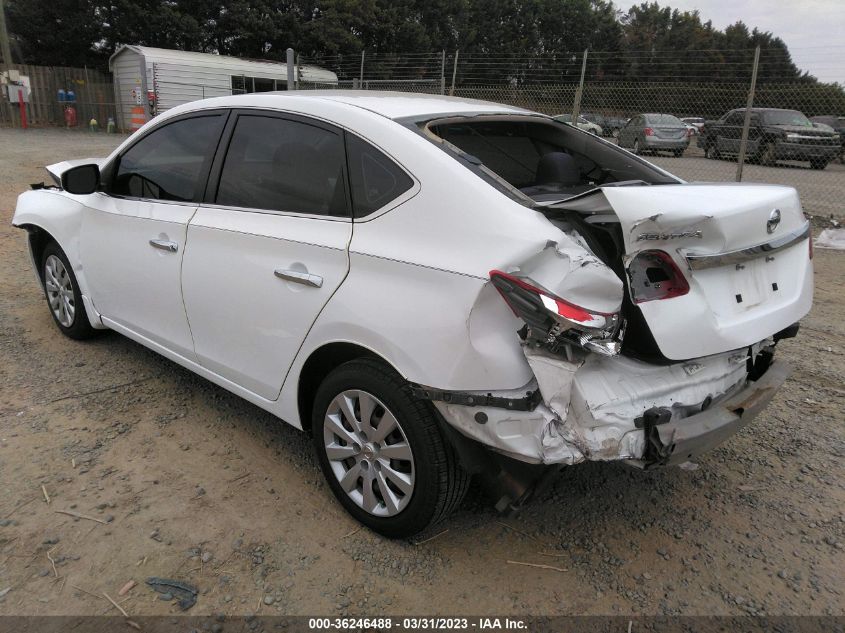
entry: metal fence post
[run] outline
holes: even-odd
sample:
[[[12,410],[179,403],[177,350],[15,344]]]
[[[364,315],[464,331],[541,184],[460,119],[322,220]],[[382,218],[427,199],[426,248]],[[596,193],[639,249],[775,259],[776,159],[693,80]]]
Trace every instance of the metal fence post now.
[[[580,113],[580,108],[583,90],[588,53],[588,49],[585,49],[583,56],[581,73],[579,85],[577,89],[573,105],[572,116],[572,124],[577,126],[578,117]]]
[[[459,55],[459,51],[460,50],[456,49],[454,58],[452,78],[450,92],[449,91],[450,96],[454,96],[455,88],[456,77],[458,62]]]
[[[754,100],[760,52],[760,46],[757,46],[755,50],[751,82],[748,94],[740,145],[737,161],[736,182],[742,181],[743,168],[745,160],[751,116],[751,110]]]
[[[287,90],[295,90],[295,67],[294,50],[291,48],[287,48],[286,53],[286,68],[287,76],[286,80],[287,86],[286,85]]]
[[[446,53],[445,49],[441,51],[441,66],[440,89],[440,94],[445,96],[445,71]]]
[[[359,80],[360,86],[363,90],[364,70],[365,54],[365,50],[362,49],[361,53],[360,72],[360,76]]]

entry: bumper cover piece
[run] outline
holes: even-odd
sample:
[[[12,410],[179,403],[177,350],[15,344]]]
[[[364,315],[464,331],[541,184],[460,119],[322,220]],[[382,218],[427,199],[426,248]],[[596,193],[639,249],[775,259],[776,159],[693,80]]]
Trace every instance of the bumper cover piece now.
[[[651,424],[646,427],[647,443],[646,453],[643,460],[632,460],[633,464],[646,468],[661,465],[676,465],[687,461],[714,448],[747,424],[766,407],[791,372],[791,366],[781,361],[773,362],[765,374],[734,395],[702,412],[673,423]]]

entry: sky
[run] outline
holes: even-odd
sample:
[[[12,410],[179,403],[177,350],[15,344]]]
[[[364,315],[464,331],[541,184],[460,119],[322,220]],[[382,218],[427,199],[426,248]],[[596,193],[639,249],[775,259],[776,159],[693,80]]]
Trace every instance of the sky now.
[[[716,28],[720,29],[741,20],[749,27],[771,32],[786,43],[795,64],[825,82],[838,82],[845,85],[845,0],[661,0],[658,4],[686,11],[698,10],[703,22],[710,20]],[[625,2],[616,1],[617,5],[626,6]]]

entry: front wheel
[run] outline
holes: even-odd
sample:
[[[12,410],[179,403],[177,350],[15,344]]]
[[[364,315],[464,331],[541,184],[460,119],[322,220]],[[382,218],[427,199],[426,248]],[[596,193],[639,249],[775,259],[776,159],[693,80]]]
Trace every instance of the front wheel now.
[[[66,255],[56,242],[50,242],[43,251],[41,266],[41,275],[43,280],[45,293],[54,321],[62,333],[71,338],[80,340],[90,338],[98,332],[91,326],[82,299],[77,280]]]
[[[776,158],[776,148],[774,143],[771,142],[764,144],[757,158],[757,162],[762,165],[767,166],[775,166],[777,161]]]
[[[673,155],[676,157],[682,157],[684,153],[685,150],[681,149],[675,149],[677,150],[673,150]]]
[[[442,435],[435,412],[429,403],[415,399],[400,376],[383,363],[368,359],[349,361],[335,369],[320,386],[316,394],[312,422],[313,440],[320,466],[334,495],[351,515],[366,526],[388,537],[408,537],[423,531],[444,518],[459,504],[467,489],[470,477],[459,465],[456,456]]]
[[[639,139],[635,139],[634,142],[632,150],[634,154],[639,155],[641,154]]]
[[[812,159],[810,163],[811,168],[815,170],[824,170],[828,164],[828,161],[824,159]]]

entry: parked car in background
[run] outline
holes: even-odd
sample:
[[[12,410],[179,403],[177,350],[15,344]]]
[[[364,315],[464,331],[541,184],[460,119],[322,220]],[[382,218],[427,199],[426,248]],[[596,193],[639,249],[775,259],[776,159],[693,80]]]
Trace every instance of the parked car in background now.
[[[834,132],[839,134],[842,149],[839,156],[840,160],[841,161],[845,160],[845,116],[825,115],[811,117],[810,119],[814,126],[821,125],[825,125],[831,128]]]
[[[775,165],[778,160],[807,161],[812,169],[822,170],[843,151],[841,135],[833,131],[816,128],[804,114],[796,110],[765,108],[753,108],[751,112],[746,155],[750,161],[765,165]],[[717,121],[706,123],[698,142],[708,158],[719,158],[726,155],[733,156],[739,154],[746,109],[740,108],[730,111]]]
[[[684,117],[679,119],[686,124],[694,129],[697,136],[703,128],[705,123],[705,119],[701,117]]]
[[[682,155],[689,145],[690,139],[689,127],[672,114],[649,113],[634,115],[619,132],[618,143],[620,147],[629,148],[636,154],[646,151],[667,151],[678,157]]]
[[[626,123],[628,119],[621,117],[597,113],[582,113],[582,116],[590,122],[600,126],[602,136],[609,137],[617,137],[619,131]]]
[[[811,233],[795,188],[772,185],[688,183],[607,141],[532,111],[470,99],[368,91],[312,90],[220,97],[178,106],[151,120],[106,158],[65,161],[48,167],[55,185],[39,184],[19,196],[12,223],[25,231],[39,283],[58,331],[76,340],[113,329],[309,433],[329,489],[352,516],[383,535],[407,537],[438,522],[460,503],[472,474],[485,478],[501,511],[520,506],[559,469],[586,461],[621,461],[644,468],[681,464],[716,446],[750,422],[771,400],[789,375],[789,365],[774,357],[777,341],[793,336],[813,303]],[[646,503],[653,493],[644,479],[629,489]],[[659,131],[660,117],[647,119]]]
[[[603,135],[603,129],[598,125],[588,120],[583,116],[579,115],[576,126],[580,129],[598,135]],[[561,114],[554,117],[553,118],[557,121],[572,125],[572,118],[571,114]]]

